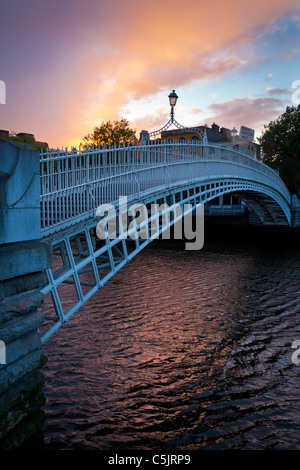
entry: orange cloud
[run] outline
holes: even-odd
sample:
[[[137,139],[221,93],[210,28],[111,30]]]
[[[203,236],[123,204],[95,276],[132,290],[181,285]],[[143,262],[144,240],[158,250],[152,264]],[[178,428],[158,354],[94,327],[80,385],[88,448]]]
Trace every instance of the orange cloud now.
[[[147,13],[136,0],[129,0],[129,2],[112,1],[112,5],[118,3],[118,15],[113,18],[113,10],[107,7],[107,21],[111,21],[114,25],[112,36],[108,34],[110,49],[107,56],[94,35],[95,42],[90,62],[87,68],[91,68],[87,88],[94,90],[93,99],[85,102],[87,124],[104,119],[120,117],[119,110],[128,103],[155,94],[164,89],[178,88],[200,79],[212,79],[233,71],[242,69],[246,62],[241,45],[245,39],[248,45],[255,42],[258,29],[263,30],[266,24],[289,10],[296,5],[297,1],[268,0],[263,2],[257,0],[242,3],[236,0],[225,2],[212,0],[207,7],[207,2],[191,0],[184,2],[177,0],[171,2],[154,0],[151,3],[151,12]],[[149,121],[148,128],[153,123]]]
[[[185,86],[201,79],[213,79],[238,70],[242,71],[252,61],[261,60],[254,55],[257,35],[276,19],[285,14],[294,13],[299,0],[244,0],[228,0],[224,3],[217,0],[147,0],[110,0],[106,2],[71,0],[44,2],[33,0],[24,1],[16,0],[21,5],[16,16],[12,7],[5,31],[11,35],[11,43],[19,37],[18,53],[27,58],[37,53],[38,44],[44,40],[40,61],[38,56],[32,71],[25,61],[23,71],[29,75],[22,80],[30,84],[19,91],[23,101],[19,101],[14,111],[15,121],[27,123],[30,114],[30,123],[39,139],[48,140],[51,145],[78,144],[84,135],[103,120],[121,118],[120,110],[141,99],[152,96],[162,91]],[[132,126],[151,128],[158,118],[148,115]]]

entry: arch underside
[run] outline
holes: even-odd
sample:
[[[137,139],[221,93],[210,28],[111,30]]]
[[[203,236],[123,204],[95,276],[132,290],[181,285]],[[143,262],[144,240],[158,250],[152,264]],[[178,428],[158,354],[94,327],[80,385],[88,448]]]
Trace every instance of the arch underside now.
[[[234,193],[240,200],[244,202],[249,212],[249,224],[260,225],[285,226],[289,225],[287,218],[284,212],[278,203],[274,199],[269,196],[262,193],[242,191],[237,191],[239,192]]]
[[[47,270],[48,284],[42,291],[46,297],[45,304],[46,320],[41,330],[43,343],[61,326],[100,288],[118,271],[129,261],[152,241],[151,237],[143,240],[139,239],[131,240],[117,236],[114,240],[98,241],[95,228],[99,220],[93,217],[45,238],[53,247],[53,267]],[[202,204],[224,194],[233,193],[243,200],[249,209],[255,213],[260,224],[286,225],[290,224],[288,203],[273,189],[258,183],[235,178],[207,178],[199,181],[177,183],[176,186],[154,188],[138,195],[128,197],[128,205],[140,202],[150,207],[152,203],[173,205],[171,204],[191,204],[193,209]],[[71,303],[64,304],[64,287],[70,288],[72,284],[75,293]],[[167,229],[160,225],[160,233]],[[174,223],[171,219],[169,226]],[[116,212],[118,217],[118,208]]]
[[[194,191],[190,197],[189,203],[193,201],[197,204],[203,204],[217,197],[231,193],[238,197],[242,201],[243,201],[251,214],[255,214],[256,221],[262,225],[290,225],[291,218],[290,211],[290,207],[287,201],[275,190],[265,185],[254,182],[249,182],[245,180],[234,178],[215,179],[211,178],[208,180],[203,180],[188,186],[169,191],[167,190],[161,195],[166,198],[171,194],[176,194],[175,198],[176,202],[186,198],[190,190]],[[145,197],[140,200],[146,203],[150,201],[152,197]]]

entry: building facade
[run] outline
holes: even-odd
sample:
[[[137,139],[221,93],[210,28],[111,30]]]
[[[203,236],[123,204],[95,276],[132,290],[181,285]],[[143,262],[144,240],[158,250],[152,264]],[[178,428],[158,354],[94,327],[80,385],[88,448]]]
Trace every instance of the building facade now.
[[[166,141],[169,143],[177,141],[180,143],[184,143],[188,141],[201,143],[202,139],[201,135],[206,131],[206,135],[209,143],[215,143],[219,145],[233,147],[233,138],[231,134],[231,130],[225,127],[221,127],[214,122],[211,127],[206,126],[197,126],[193,128],[186,128],[186,130],[178,129],[164,131],[161,135],[162,141]],[[250,140],[241,139],[237,134],[234,143],[235,147],[247,152],[251,152],[255,158],[260,159],[260,145]]]

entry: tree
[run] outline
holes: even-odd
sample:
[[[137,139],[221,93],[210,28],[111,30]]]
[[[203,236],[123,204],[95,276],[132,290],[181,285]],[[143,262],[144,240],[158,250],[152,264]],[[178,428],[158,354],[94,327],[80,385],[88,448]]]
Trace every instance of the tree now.
[[[300,105],[296,106],[287,106],[286,111],[275,120],[264,126],[265,129],[262,135],[258,140],[264,153],[264,163],[275,169],[279,169],[279,174],[292,194],[299,192],[300,188]]]
[[[108,145],[113,143],[120,144],[129,143],[135,141],[135,136],[136,130],[129,127],[129,122],[123,118],[119,121],[114,121],[113,124],[110,120],[106,122],[101,123],[100,127],[95,127],[93,133],[87,135],[83,138],[83,142],[81,145],[90,147],[93,145]]]

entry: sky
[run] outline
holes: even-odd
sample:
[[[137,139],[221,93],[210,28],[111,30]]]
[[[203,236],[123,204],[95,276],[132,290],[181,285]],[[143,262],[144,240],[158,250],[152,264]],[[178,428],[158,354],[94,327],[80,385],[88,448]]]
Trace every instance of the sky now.
[[[300,79],[300,0],[184,0],[0,0],[0,81],[5,82],[5,104],[0,104],[0,129],[35,134],[36,140],[48,142],[51,147],[78,146],[84,136],[104,121],[125,118],[136,131],[138,136],[142,128],[150,131],[158,129],[169,120],[170,111],[168,95],[174,88],[179,97],[175,111],[175,119],[184,126],[210,125],[214,122],[223,127],[240,129],[241,125],[255,129],[256,137],[260,135],[264,126],[284,112],[287,105],[292,106],[293,82]]]

